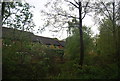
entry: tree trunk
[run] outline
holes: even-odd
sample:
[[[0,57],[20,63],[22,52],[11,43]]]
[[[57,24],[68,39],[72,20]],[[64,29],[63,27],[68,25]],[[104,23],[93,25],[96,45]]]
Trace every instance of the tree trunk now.
[[[82,13],[81,15],[82,9],[81,2],[79,2],[79,25],[80,37],[80,60],[79,64],[82,68],[83,65],[84,55],[84,49],[83,38],[82,25]]]
[[[5,2],[2,2],[2,11],[1,9],[2,13],[2,19],[3,21],[3,17],[5,9]]]
[[[115,14],[115,2],[113,2],[113,18],[112,22],[113,26],[113,35],[115,42],[115,50],[116,60],[119,56],[119,52],[118,39],[119,41],[118,36],[118,30],[119,32],[118,27],[116,27]]]

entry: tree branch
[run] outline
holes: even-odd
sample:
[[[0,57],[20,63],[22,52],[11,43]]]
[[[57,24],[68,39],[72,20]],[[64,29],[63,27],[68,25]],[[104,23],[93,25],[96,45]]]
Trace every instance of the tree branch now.
[[[77,5],[79,5],[79,3],[75,0],[74,0]]]
[[[102,12],[105,16],[109,18],[109,17],[102,9]]]
[[[103,2],[101,2],[103,6],[104,6],[106,10],[109,15],[108,17],[109,17],[111,21],[112,19],[110,15],[110,13],[106,6]]]
[[[69,15],[66,15],[58,13],[58,15],[59,15],[70,18],[74,18],[78,19],[80,18]]]
[[[113,31],[113,30],[105,24],[103,23],[105,22],[101,22],[102,24],[102,26],[106,26],[106,28],[110,30],[112,33]]]
[[[79,7],[77,5],[70,1],[65,1],[68,2],[74,6],[75,7],[79,9]]]
[[[93,8],[95,7],[87,5],[88,9],[89,8],[95,9]],[[85,7],[87,6],[83,6],[81,7]]]
[[[87,13],[86,9],[89,3],[90,2],[87,2],[85,7],[84,10],[84,16],[81,18],[84,19],[84,17],[85,17]]]
[[[7,16],[6,17],[3,22],[5,22],[5,20],[9,17],[11,13],[9,4],[8,7],[9,12]]]

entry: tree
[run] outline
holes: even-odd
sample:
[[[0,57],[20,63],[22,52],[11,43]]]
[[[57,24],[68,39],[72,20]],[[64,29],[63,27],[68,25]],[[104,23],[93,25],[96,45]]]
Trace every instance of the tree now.
[[[25,29],[28,30],[32,30],[35,25],[34,25],[32,17],[33,17],[32,12],[31,14],[30,8],[34,7],[32,5],[31,7],[28,3],[14,2],[2,2],[2,24],[6,26],[7,25],[9,27],[11,27],[15,29],[20,29],[24,31]]]
[[[110,20],[108,19],[103,20],[104,23],[101,24],[99,28],[100,32],[100,34],[98,40],[98,44],[97,44],[100,51],[100,54],[111,56],[109,55],[115,55],[115,49],[116,51],[115,46],[114,36],[112,32],[111,33],[112,28],[112,24]],[[110,31],[110,29],[111,29],[111,30]]]
[[[66,40],[66,44],[65,53],[67,58],[67,55],[69,59],[73,61],[73,60],[77,60],[78,61],[80,55],[79,54],[80,50],[79,52],[80,46],[81,45],[79,41],[80,40],[79,31],[79,27],[76,27],[74,26],[80,23],[76,20],[74,19],[73,18],[72,22],[68,22],[69,25],[69,29],[70,35]],[[85,56],[89,54],[90,51],[91,53],[92,49],[91,47],[93,47],[93,41],[91,37],[91,31],[90,27],[83,26],[83,32],[84,38],[83,36],[84,44]]]
[[[30,6],[28,3],[14,2],[3,2],[2,5],[2,22],[3,26],[6,26],[10,28],[12,28],[15,30],[11,33],[13,33],[13,40],[16,40],[17,39],[17,35],[15,34],[19,34],[19,38],[20,46],[21,48],[18,50],[23,51],[24,49],[24,42],[25,40],[29,40],[27,36],[26,38],[26,33],[23,32],[26,31],[32,32],[35,25],[32,18],[33,16],[33,15],[30,9],[34,6]],[[19,33],[18,30],[21,30]],[[23,56],[25,56],[24,53]],[[20,57],[23,58],[25,57]]]
[[[114,40],[115,50],[116,58],[120,57],[119,56],[119,43],[118,45],[119,41],[118,43],[119,39],[118,41],[119,37],[119,34],[118,36],[119,32],[116,30],[119,30],[119,26],[118,28],[117,23],[119,23],[120,19],[119,18],[119,10],[120,6],[118,5],[120,5],[120,1],[116,1],[115,3],[115,0],[109,2],[105,2],[100,0],[100,3],[99,1],[94,4],[96,5],[95,8],[96,13],[95,13],[98,17],[98,15],[103,16],[104,19],[108,19],[109,20],[109,24],[110,22],[112,26],[107,27],[109,26],[104,26],[106,29],[106,27],[109,28],[109,29],[113,35]],[[104,22],[99,22],[102,23],[106,23]]]
[[[49,2],[45,5],[48,9],[50,7],[52,8],[51,12],[49,11],[42,11],[42,13],[48,17],[44,18],[46,19],[46,25],[43,27],[52,26],[58,31],[60,31],[64,28],[69,28],[67,27],[66,26],[67,22],[74,18],[79,19],[80,24],[79,22],[80,39],[81,46],[80,49],[80,60],[79,64],[82,66],[83,65],[84,55],[84,46],[83,41],[82,26],[82,18],[83,20],[85,16],[90,10],[89,6],[88,8],[89,4],[89,1],[85,3],[84,2],[82,6],[81,4],[82,2],[74,0],[75,1],[65,0],[66,1],[61,0],[53,1],[55,0]],[[65,6],[66,3],[68,8],[64,9],[66,8],[62,8]],[[79,15],[77,11],[79,10]]]

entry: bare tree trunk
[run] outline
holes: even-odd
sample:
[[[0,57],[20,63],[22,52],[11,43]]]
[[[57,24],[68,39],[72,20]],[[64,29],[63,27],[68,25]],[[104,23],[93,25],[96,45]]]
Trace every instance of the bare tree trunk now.
[[[2,13],[2,19],[3,21],[3,17],[5,9],[5,2],[2,2],[2,11],[1,9]]]
[[[83,38],[82,25],[82,12],[81,14],[82,10],[81,2],[79,2],[79,25],[80,37],[80,60],[79,64],[82,68],[83,64],[84,58],[84,49]]]
[[[113,18],[112,22],[113,26],[113,35],[115,42],[115,50],[116,58],[120,57],[119,56],[119,52],[118,39],[118,30],[119,32],[118,27],[116,27],[115,14],[115,2],[111,3],[113,4]]]

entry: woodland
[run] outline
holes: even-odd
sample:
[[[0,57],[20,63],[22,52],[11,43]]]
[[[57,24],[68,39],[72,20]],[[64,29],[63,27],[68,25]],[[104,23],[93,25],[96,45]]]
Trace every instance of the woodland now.
[[[34,80],[35,79],[120,79],[119,75],[120,71],[119,69],[120,63],[119,58],[120,60],[120,1],[115,0],[107,2],[108,1],[105,2],[101,0],[94,2],[89,1],[85,2],[82,0],[79,1],[75,0],[51,0],[50,2],[46,3],[45,7],[49,9],[51,8],[51,11],[47,11],[43,10],[39,13],[42,13],[45,18],[45,23],[43,27],[37,30],[41,31],[39,32],[45,31],[49,26],[55,27],[57,31],[55,33],[60,31],[66,28],[69,35],[65,40],[64,38],[65,44],[65,48],[61,49],[65,52],[61,55],[60,50],[59,52],[60,48],[51,48],[46,46],[39,43],[34,43],[30,41],[29,37],[25,36],[25,35],[24,31],[31,32],[32,32],[35,25],[33,19],[33,15],[31,9],[32,7],[34,10],[34,6],[29,5],[29,3],[15,2],[3,2],[1,3],[2,7],[2,25],[11,28],[19,30],[21,30],[21,33],[19,34],[16,32],[12,37],[13,39],[6,38],[2,38],[2,66],[3,70],[2,74],[3,80],[11,79],[15,80],[30,79]],[[83,20],[86,16],[88,13],[88,16],[90,12],[94,15],[93,17],[98,25],[99,34],[93,35],[94,32],[90,31],[92,27],[83,25]],[[63,3],[59,3],[62,1],[68,5],[65,7],[68,7],[69,11],[66,10],[61,7]],[[14,41],[16,40],[16,36],[14,35],[20,35],[18,36],[20,40],[18,41]],[[77,13],[73,12],[77,11]],[[67,27],[65,27],[66,25],[67,23]],[[4,37],[4,33],[2,36]]]

